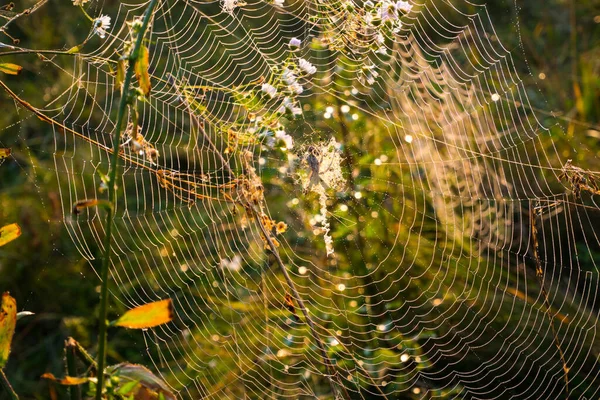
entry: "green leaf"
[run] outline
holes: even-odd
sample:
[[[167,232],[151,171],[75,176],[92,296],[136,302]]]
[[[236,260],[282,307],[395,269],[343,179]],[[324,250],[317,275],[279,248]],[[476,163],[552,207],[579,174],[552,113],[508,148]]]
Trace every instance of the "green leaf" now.
[[[167,299],[151,303],[129,310],[117,320],[110,324],[113,325],[134,329],[144,329],[153,327],[170,322],[173,318],[173,311],[171,299]]]
[[[128,382],[122,386],[118,389],[117,394],[124,395],[130,394],[134,389],[136,389],[139,384],[139,381],[135,380],[135,381]]]
[[[8,292],[4,292],[1,299],[0,320],[0,368],[3,368],[6,364],[10,353],[12,338],[14,334],[16,322],[16,301]]]
[[[14,223],[0,228],[0,246],[3,246],[19,237],[21,234],[21,230],[18,224]]]
[[[24,68],[20,66],[15,64],[9,63],[0,63],[0,71],[10,75],[18,75],[21,71]]]
[[[144,95],[148,95],[150,91],[151,87],[151,83],[150,78],[148,71],[149,65],[149,53],[148,48],[144,45],[142,45],[139,50],[139,54],[135,63],[135,74],[139,84],[141,90]]]
[[[80,46],[75,46],[71,48],[67,51],[67,54],[72,54],[79,53],[81,49]]]

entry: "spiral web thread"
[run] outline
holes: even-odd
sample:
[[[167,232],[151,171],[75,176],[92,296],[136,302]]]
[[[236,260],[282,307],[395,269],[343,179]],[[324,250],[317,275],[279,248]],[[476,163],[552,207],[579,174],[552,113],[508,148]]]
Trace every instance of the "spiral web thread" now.
[[[373,32],[364,32],[356,18],[366,5],[330,2],[230,3],[164,0],[157,6],[149,33],[151,94],[139,107],[140,138],[125,132],[111,280],[112,296],[126,308],[169,297],[174,301],[176,321],[144,333],[147,364],[160,374],[181,398],[320,398],[331,396],[326,368],[301,314],[286,306],[287,287],[255,224],[240,204],[243,182],[261,180],[264,190],[263,214],[287,224],[287,231],[273,236],[281,244],[278,249],[334,363],[333,382],[355,398],[560,398],[570,393],[598,397],[596,350],[597,270],[593,254],[600,244],[593,222],[599,218],[592,173],[566,162],[546,137],[552,133],[536,116],[511,52],[498,40],[487,5],[463,1],[420,1],[400,16],[401,26],[372,51]],[[91,15],[110,14],[113,26],[96,49],[76,57],[47,59],[64,79],[63,88],[39,112],[56,122],[54,156],[66,228],[85,259],[95,260],[104,235],[102,212],[92,209],[73,217],[72,206],[77,200],[104,197],[99,173],[107,171],[119,91],[115,89],[116,51],[120,53],[129,34],[127,22],[142,14],[147,4],[121,4],[114,10],[92,3],[85,7]],[[263,82],[277,83],[284,65],[303,57],[318,70],[299,79],[305,92],[291,99],[304,113],[296,118],[278,113],[284,94],[269,97],[261,88]],[[314,149],[323,180],[331,168],[341,167],[344,183],[320,193],[321,183],[311,186],[306,160]],[[282,150],[264,120],[281,124],[294,140],[294,147]],[[231,176],[196,124],[195,118],[237,176]],[[326,165],[327,151],[340,155],[341,165]],[[327,255],[324,233],[332,237],[333,254]],[[302,39],[298,49],[290,48],[291,38]],[[581,267],[584,258],[592,270]]]

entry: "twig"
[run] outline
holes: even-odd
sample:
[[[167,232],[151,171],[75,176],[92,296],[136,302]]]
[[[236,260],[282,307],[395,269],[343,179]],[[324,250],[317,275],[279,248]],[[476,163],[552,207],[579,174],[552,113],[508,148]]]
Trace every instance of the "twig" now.
[[[67,368],[67,376],[71,376],[74,377],[78,375],[76,361],[75,356],[77,351],[77,347],[73,338],[68,338],[65,344],[65,352]],[[74,385],[69,388],[70,396],[70,400],[81,400],[81,390],[78,385]]]
[[[113,151],[112,165],[109,174],[109,201],[113,205],[112,209],[107,210],[106,227],[106,233],[104,247],[104,256],[101,273],[100,318],[99,324],[98,349],[98,368],[96,394],[96,399],[101,400],[104,386],[104,369],[106,361],[107,327],[108,285],[108,273],[110,265],[112,237],[112,227],[114,220],[114,216],[116,209],[116,188],[115,186],[119,161],[119,150],[123,118],[128,104],[129,90],[140,48],[151,17],[157,0],[151,0],[145,13],[144,18],[135,43],[129,57],[129,67],[126,73],[123,85],[121,98],[118,110],[115,130],[113,138]]]
[[[559,339],[554,324],[554,320],[551,312],[551,308],[548,294],[545,288],[544,281],[544,272],[539,254],[538,230],[536,224],[537,218],[543,207],[533,207],[530,201],[530,216],[531,234],[533,245],[533,253],[536,265],[536,277],[538,278],[543,298],[543,302],[545,309],[551,328],[554,342],[559,354],[563,369],[564,374],[565,390],[566,398],[569,398],[569,380],[568,373],[569,369],[566,362],[564,354],[561,348]]]
[[[287,283],[291,290],[292,294],[307,322],[312,335],[319,349],[322,358],[328,372],[328,377],[331,388],[334,395],[338,392],[331,377],[336,375],[336,373],[316,329],[313,321],[309,314],[299,293],[285,266],[269,233],[264,226],[257,212],[253,212],[255,219],[271,251],[274,255],[281,271],[285,278]],[[349,399],[347,392],[343,397]],[[344,392],[346,392],[344,386],[340,384]]]
[[[85,367],[91,368],[97,372],[98,367],[96,362],[90,354],[75,340],[71,336],[67,340],[67,346],[73,348],[77,357],[87,366]]]
[[[281,271],[284,276],[293,296],[296,301],[306,320],[314,340],[321,354],[322,358],[327,370],[327,376],[333,395],[337,397],[338,390],[332,378],[336,373],[330,360],[326,352],[321,339],[298,291],[285,266],[269,233],[263,224],[258,213],[253,208],[253,215],[268,245],[270,250],[274,255]],[[235,175],[230,165],[220,152],[204,129],[203,125],[194,112],[186,98],[179,90],[175,81],[172,79],[172,84],[188,112],[192,121],[202,134],[204,139],[220,160],[223,166],[232,177]],[[343,398],[349,399],[349,395],[345,390],[344,386],[340,384],[342,390],[340,394]]]
[[[17,19],[24,15],[26,16],[31,14],[36,11],[45,4],[48,0],[39,0],[34,6],[23,11],[21,13],[17,13],[4,24],[0,29],[0,31],[8,36],[8,35],[5,31],[9,25]]]
[[[12,387],[5,374],[3,369],[0,369],[0,381],[2,385],[5,390],[9,395],[12,400],[18,400],[19,398],[18,396]]]

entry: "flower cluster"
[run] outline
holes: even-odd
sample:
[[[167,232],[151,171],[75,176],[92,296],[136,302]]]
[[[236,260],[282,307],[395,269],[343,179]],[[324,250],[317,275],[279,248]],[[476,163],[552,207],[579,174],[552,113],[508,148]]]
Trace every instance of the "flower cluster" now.
[[[295,73],[291,70],[287,68],[284,68],[284,70],[282,74],[282,78],[283,80],[287,85],[290,91],[295,94],[301,94],[303,93],[303,89],[302,85],[299,84],[298,79]]]
[[[304,88],[300,81],[303,78],[313,75],[317,72],[317,68],[306,59],[300,57],[294,62],[294,57],[290,57],[281,71],[280,75],[273,83],[263,82],[260,87],[261,91],[272,99],[277,98],[281,91],[283,98],[282,102],[277,110],[281,114],[285,114],[288,110],[293,116],[302,115],[302,110],[295,100],[295,96],[302,94],[304,92]],[[302,41],[296,38],[292,38],[289,43],[289,47],[293,50],[298,49],[301,45]],[[287,142],[288,138],[280,137]]]
[[[369,84],[373,84],[378,75],[374,66],[369,60],[371,56],[388,55],[388,47],[385,42],[399,32],[402,26],[401,17],[412,11],[413,5],[408,1],[401,1],[382,0],[375,2],[368,0],[364,2],[362,8],[357,9],[352,0],[347,0],[343,9],[343,17],[338,17],[339,9],[331,9],[332,15],[336,15],[336,20],[325,20],[326,28],[323,29],[324,33],[321,39],[322,44],[335,51],[350,51],[363,60],[365,66],[358,71],[360,80]],[[331,15],[325,11],[324,16]]]

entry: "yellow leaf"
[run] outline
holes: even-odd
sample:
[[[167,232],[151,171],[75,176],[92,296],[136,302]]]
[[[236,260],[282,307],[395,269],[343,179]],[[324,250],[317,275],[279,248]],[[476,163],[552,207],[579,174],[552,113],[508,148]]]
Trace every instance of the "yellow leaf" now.
[[[151,83],[150,78],[148,71],[149,65],[149,52],[146,46],[142,45],[137,59],[135,65],[135,74],[141,89],[144,95],[148,95],[150,91],[151,87]]]
[[[79,53],[81,49],[80,46],[75,46],[71,48],[67,51],[67,54],[72,54]]]
[[[173,318],[173,309],[171,300],[167,299],[151,303],[129,310],[113,323],[114,325],[133,329],[144,329],[153,327],[170,322]]]
[[[0,314],[0,368],[4,367],[8,359],[10,353],[12,338],[15,330],[16,320],[16,300],[7,292],[2,294]]]
[[[21,230],[19,226],[15,223],[8,225],[0,228],[0,246],[3,246],[17,238],[21,235]]]
[[[10,75],[18,75],[21,71],[23,68],[20,66],[15,64],[9,63],[0,63],[0,71]]]
[[[0,160],[1,160],[8,157],[11,153],[11,149],[9,148],[0,148]]]
[[[60,385],[69,386],[73,386],[80,385],[86,383],[90,379],[86,378],[78,377],[65,376],[65,377],[61,379],[57,378],[51,373],[44,373],[41,377],[45,379],[48,379],[56,382],[60,384]]]
[[[126,65],[126,61],[124,60],[119,60],[117,65],[116,78],[115,85],[115,89],[121,90],[125,77]]]

